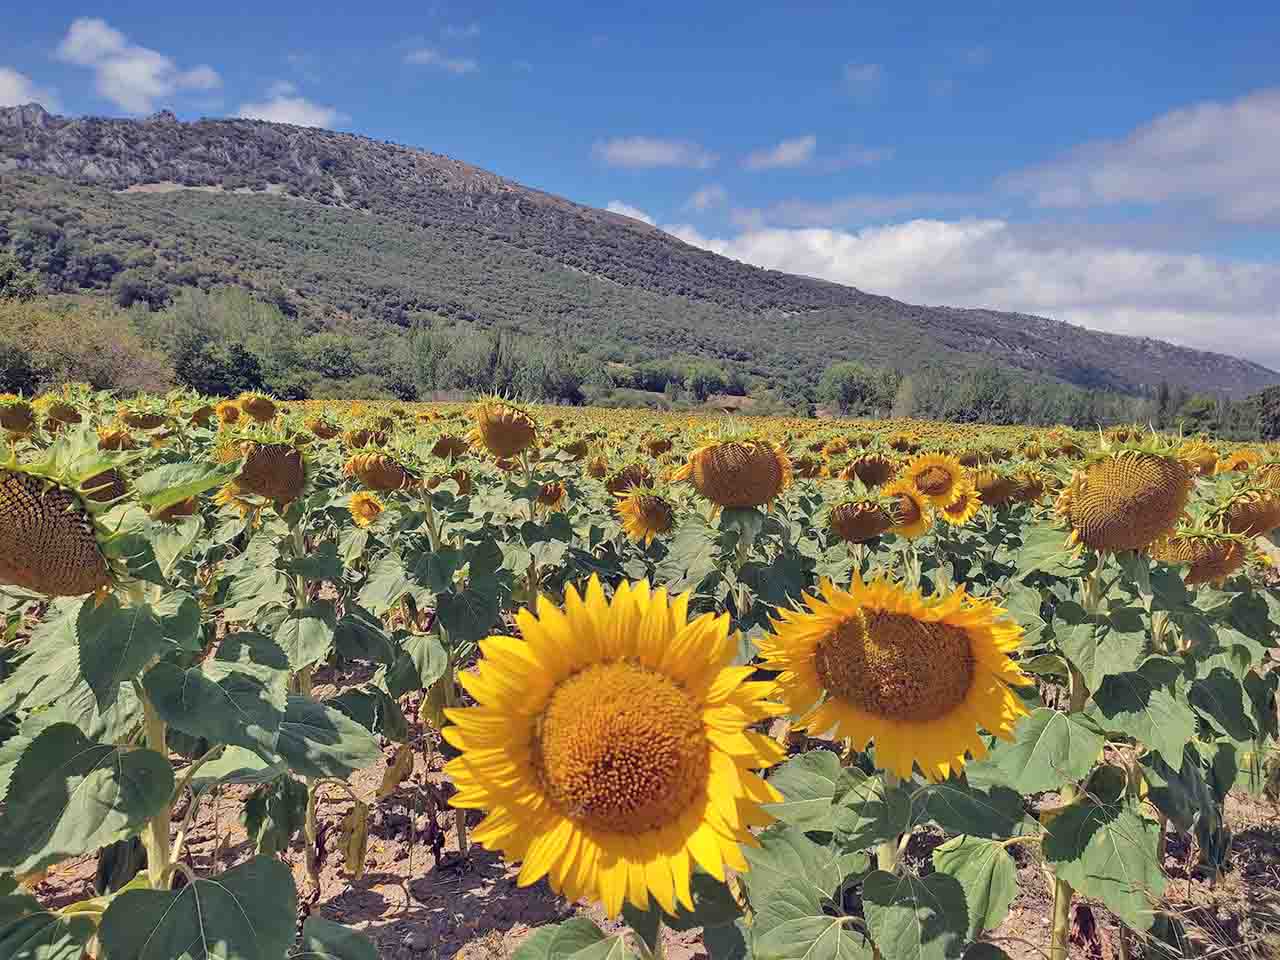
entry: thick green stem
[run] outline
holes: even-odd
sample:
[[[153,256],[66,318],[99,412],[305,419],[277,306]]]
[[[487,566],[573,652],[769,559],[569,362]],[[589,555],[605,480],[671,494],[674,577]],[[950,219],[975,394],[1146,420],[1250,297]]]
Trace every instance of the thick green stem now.
[[[170,832],[172,809],[171,802],[149,821],[143,840],[148,856],[148,873],[151,887],[158,890],[165,889],[172,859]],[[143,697],[145,735],[148,748],[167,758],[166,735],[166,725],[149,700]]]
[[[1053,885],[1054,897],[1053,923],[1049,948],[1049,960],[1069,960],[1069,942],[1071,907],[1074,891],[1070,884],[1060,876],[1055,876]],[[1082,675],[1071,665],[1070,670],[1070,713],[1080,713],[1084,708],[1088,693]],[[1077,797],[1077,785],[1068,781],[1059,792],[1062,805],[1072,803]]]
[[[876,853],[878,869],[894,874],[898,872],[903,839],[898,835],[890,838],[878,845]],[[900,782],[898,777],[895,773],[885,770],[883,776],[886,792],[896,789]]]
[[[308,796],[304,826],[306,862],[307,872],[314,892],[318,893],[320,889],[320,872],[318,842],[318,819],[317,815],[318,793],[318,784],[315,778],[306,778]]]

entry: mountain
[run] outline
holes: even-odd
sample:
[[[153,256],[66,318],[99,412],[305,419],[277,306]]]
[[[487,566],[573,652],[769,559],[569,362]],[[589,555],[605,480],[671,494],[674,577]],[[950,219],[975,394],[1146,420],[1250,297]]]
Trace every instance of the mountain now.
[[[1102,333],[1038,316],[986,310],[911,305],[839,284],[753,267],[687,244],[648,224],[541,192],[446,156],[353,135],[250,120],[179,121],[166,111],[144,120],[57,117],[34,105],[0,109],[0,237],[64,289],[107,288],[121,273],[165,287],[230,282],[265,290],[282,288],[299,311],[320,318],[346,314],[404,324],[423,313],[571,339],[605,359],[687,356],[721,360],[766,380],[812,383],[835,358],[910,370],[928,362],[955,367],[993,363],[1072,384],[1126,391],[1152,389],[1162,380],[1194,390],[1246,395],[1280,381],[1280,374],[1251,362],[1154,340]]]

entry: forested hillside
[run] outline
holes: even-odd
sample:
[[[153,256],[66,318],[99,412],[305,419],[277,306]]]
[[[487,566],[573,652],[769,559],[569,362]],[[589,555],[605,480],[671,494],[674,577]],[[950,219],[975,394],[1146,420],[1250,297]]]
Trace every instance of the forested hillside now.
[[[993,364],[1020,375],[1131,393],[1153,393],[1162,380],[1191,390],[1243,395],[1280,381],[1280,375],[1253,363],[1151,340],[1103,334],[1043,318],[990,311],[914,306],[831,283],[756,268],[695,248],[643,223],[542,193],[447,157],[345,134],[244,120],[180,122],[165,114],[143,121],[58,118],[32,107],[0,109],[0,240],[54,292],[109,291],[119,303],[161,307],[185,287],[248,286],[316,325],[372,320],[408,327],[425,318],[577,343],[599,361],[635,364],[658,356],[710,361],[789,395],[812,393],[830,361],[838,357],[909,373],[937,363],[955,371]]]

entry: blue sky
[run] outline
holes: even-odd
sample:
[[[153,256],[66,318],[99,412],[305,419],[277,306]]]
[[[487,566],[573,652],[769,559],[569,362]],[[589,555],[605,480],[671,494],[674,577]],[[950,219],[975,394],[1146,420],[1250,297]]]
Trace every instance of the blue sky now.
[[[36,99],[57,112],[133,116],[166,106],[182,117],[249,115],[342,129],[444,153],[571,199],[640,216],[690,242],[761,265],[822,276],[909,301],[1018,310],[1245,355],[1280,368],[1280,13],[1275,3],[1074,4],[1068,15],[1038,4],[459,3],[335,5],[231,2],[183,10],[150,1],[97,6],[51,4],[6,12],[0,47],[0,104]]]

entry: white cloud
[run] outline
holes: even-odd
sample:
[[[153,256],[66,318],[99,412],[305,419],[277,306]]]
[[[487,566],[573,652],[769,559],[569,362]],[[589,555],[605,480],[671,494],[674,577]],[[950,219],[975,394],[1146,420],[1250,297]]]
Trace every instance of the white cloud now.
[[[1016,227],[1000,219],[952,221],[917,220],[854,231],[823,229],[754,229],[726,239],[705,236],[690,226],[663,226],[666,231],[690,243],[759,266],[828,279],[911,302],[1028,312],[1106,331],[1157,338],[1209,350],[1235,354],[1280,369],[1280,263],[1222,261],[1201,255],[1074,239],[1057,243],[1053,227]]]
[[[92,69],[95,74],[95,89],[103,97],[129,113],[140,114],[154,111],[159,100],[185,90],[206,91],[221,87],[221,76],[207,64],[182,71],[171,58],[154,50],[130,43],[127,37],[100,18],[76,18],[55,52],[65,62]]]
[[[598,142],[593,147],[593,154],[599,159],[611,166],[634,168],[673,167],[704,169],[712,167],[718,159],[716,155],[698,144],[686,141],[668,140],[641,136],[616,138]]]
[[[1280,110],[1280,88],[1269,88],[1228,102],[1208,101],[1165,113],[1119,139],[1087,142],[1055,160],[1007,177],[1004,185],[1043,206],[1065,208],[1117,204],[1187,203],[1206,206],[1215,219],[1231,223],[1280,222]]]
[[[465,25],[447,25],[442,32],[443,36],[450,39],[460,40],[471,39],[479,35],[481,31],[481,29],[478,23],[473,22]]]
[[[266,93],[269,98],[284,97],[291,96],[297,93],[297,87],[295,83],[285,80],[281,80],[272,83],[267,89]]]
[[[727,202],[728,194],[724,187],[718,184],[710,184],[695,191],[684,205],[684,209],[702,212],[721,206]]]
[[[783,141],[772,147],[753,151],[744,159],[744,166],[750,170],[758,170],[799,167],[807,165],[813,160],[817,145],[817,137],[811,134]]]
[[[642,210],[618,200],[615,200],[608,203],[606,210],[638,220],[651,225],[655,224],[654,219]]]
[[[881,91],[884,81],[884,71],[881,65],[872,63],[860,64],[850,63],[843,68],[843,76],[845,88],[855,98],[864,101],[869,101],[875,98]]]
[[[471,58],[459,58],[447,56],[437,49],[428,47],[422,47],[409,52],[405,57],[405,62],[412,65],[419,65],[435,67],[457,75],[461,75],[475,72],[479,67],[477,61]]]
[[[62,104],[54,91],[38,87],[25,75],[11,68],[0,66],[0,106],[19,106],[34,102],[39,104],[52,114],[62,112]]]
[[[303,97],[297,96],[277,95],[262,102],[241,104],[237,112],[238,117],[307,127],[330,128],[349,119],[346,115],[334,108],[317,104]]]

